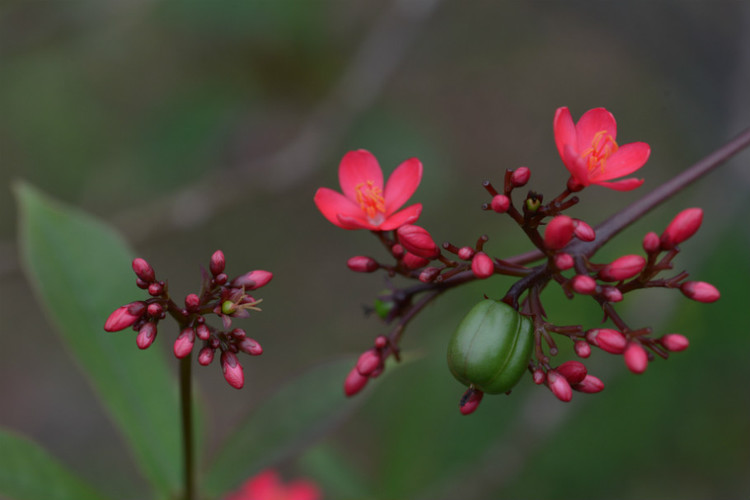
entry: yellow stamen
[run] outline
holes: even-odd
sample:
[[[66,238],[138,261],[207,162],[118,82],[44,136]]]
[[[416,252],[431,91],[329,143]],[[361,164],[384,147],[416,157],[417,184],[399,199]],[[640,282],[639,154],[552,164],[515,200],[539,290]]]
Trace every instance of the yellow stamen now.
[[[589,173],[598,167],[604,172],[607,159],[618,150],[618,145],[612,136],[605,130],[601,130],[595,134],[592,141],[592,145],[581,153],[581,157],[587,160],[587,166]]]
[[[357,201],[360,205],[361,209],[367,214],[368,219],[375,219],[378,213],[385,214],[385,200],[382,194],[382,190],[371,181],[366,181],[368,182],[358,184],[356,187],[356,195]]]

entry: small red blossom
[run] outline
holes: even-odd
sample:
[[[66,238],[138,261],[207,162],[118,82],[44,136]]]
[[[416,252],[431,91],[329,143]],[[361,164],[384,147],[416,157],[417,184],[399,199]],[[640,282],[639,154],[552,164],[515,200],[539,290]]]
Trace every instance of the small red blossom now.
[[[409,159],[398,165],[383,188],[383,175],[380,165],[372,154],[364,149],[346,153],[339,166],[339,181],[343,194],[328,188],[318,188],[314,198],[315,204],[324,216],[332,223],[344,229],[365,229],[381,231],[393,230],[405,224],[412,224],[418,219],[422,209],[422,204],[415,204],[397,212],[412,195],[421,181],[423,168],[421,162],[415,158]]]
[[[617,130],[614,116],[604,108],[597,108],[587,111],[575,125],[567,107],[561,107],[556,112],[554,119],[554,135],[558,151],[566,167],[575,181],[583,187],[594,184],[620,191],[627,191],[637,188],[643,183],[643,179],[631,178],[610,182],[614,179],[628,175],[641,168],[649,158],[650,146],[642,141],[619,146],[616,141]]]
[[[265,470],[247,481],[236,491],[228,495],[224,500],[318,500],[322,497],[322,493],[316,484],[308,480],[303,479],[299,479],[287,484],[283,484],[277,472],[273,470]]]

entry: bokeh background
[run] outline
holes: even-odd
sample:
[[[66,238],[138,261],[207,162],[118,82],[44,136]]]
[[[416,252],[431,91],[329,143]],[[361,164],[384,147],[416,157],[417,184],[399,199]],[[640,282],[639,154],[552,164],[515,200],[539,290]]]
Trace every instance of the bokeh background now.
[[[245,362],[246,386],[240,393],[227,386],[217,365],[195,371],[209,412],[209,454],[245,414],[292,376],[329,358],[363,351],[385,327],[362,312],[384,285],[383,276],[351,274],[344,263],[353,254],[383,255],[370,233],[342,231],[326,222],[311,202],[317,186],[337,187],[337,163],[347,150],[366,147],[378,157],[387,174],[407,157],[418,156],[425,165],[424,180],[413,199],[424,204],[421,222],[440,241],[468,244],[488,232],[490,252],[508,257],[529,247],[506,218],[481,212],[483,178],[501,182],[504,169],[527,164],[532,170],[531,188],[554,196],[567,178],[551,137],[554,109],[567,104],[576,118],[588,109],[604,105],[618,117],[618,142],[647,141],[653,155],[642,171],[647,183],[636,192],[616,193],[596,187],[585,191],[573,213],[594,225],[729,140],[750,124],[750,2],[712,0],[607,2],[395,0],[391,1],[41,1],[5,0],[0,6],[0,301],[3,340],[0,365],[0,423],[32,436],[86,478],[120,499],[144,498],[147,489],[87,382],[39,308],[18,264],[15,207],[9,185],[21,178],[116,225],[180,297],[198,288],[198,270],[217,247],[225,251],[230,274],[257,268],[274,270],[276,278],[264,291],[264,311],[244,325],[266,348],[263,356]],[[745,152],[623,233],[601,253],[601,261],[638,250],[645,231],[660,231],[681,208],[703,206],[704,227],[684,248],[675,265],[721,289],[722,301],[702,306],[675,293],[649,291],[626,298],[622,310],[631,324],[688,335],[690,350],[651,364],[645,375],[630,375],[619,358],[597,352],[587,364],[608,386],[599,396],[577,395],[566,405],[525,378],[509,397],[486,398],[477,414],[461,418],[456,407],[463,388],[451,378],[444,361],[446,341],[461,317],[484,293],[500,296],[512,282],[497,279],[447,294],[412,323],[402,346],[417,358],[367,387],[368,398],[350,418],[302,452],[278,465],[287,477],[306,476],[319,481],[329,499],[652,498],[749,498],[750,490],[750,406],[747,326],[749,153]],[[600,313],[584,299],[569,301],[552,288],[544,296],[549,317],[558,324],[598,325]],[[155,347],[171,355],[164,333]]]

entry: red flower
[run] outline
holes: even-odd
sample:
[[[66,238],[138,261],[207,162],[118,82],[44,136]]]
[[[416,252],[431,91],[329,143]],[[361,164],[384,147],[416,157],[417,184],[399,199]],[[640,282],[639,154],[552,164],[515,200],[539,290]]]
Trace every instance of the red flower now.
[[[396,212],[412,195],[421,181],[423,167],[418,159],[412,158],[405,161],[396,168],[383,189],[383,173],[375,157],[365,149],[346,153],[339,166],[339,180],[343,194],[327,188],[319,188],[315,195],[314,200],[319,210],[330,222],[344,229],[366,229],[384,231],[396,229],[405,224],[410,224],[416,221],[421,213],[422,204],[415,204]]]
[[[316,485],[310,481],[302,480],[297,480],[287,485],[282,484],[278,475],[274,470],[266,470],[253,477],[246,482],[236,491],[227,496],[225,500],[319,500],[321,497],[321,493]]]
[[[637,188],[643,183],[643,179],[630,178],[612,182],[607,182],[613,179],[631,174],[643,166],[650,155],[650,148],[648,144],[641,142],[632,143],[619,146],[616,141],[616,123],[612,114],[603,108],[597,108],[587,111],[575,125],[567,107],[561,107],[556,112],[554,120],[554,134],[557,147],[563,162],[575,181],[584,187],[594,183],[617,191],[627,191]]]

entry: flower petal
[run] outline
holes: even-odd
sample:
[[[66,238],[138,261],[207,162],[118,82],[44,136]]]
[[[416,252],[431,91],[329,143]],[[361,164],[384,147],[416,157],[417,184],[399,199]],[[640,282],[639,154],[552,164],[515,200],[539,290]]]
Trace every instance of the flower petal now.
[[[570,145],[565,145],[563,153],[563,162],[575,180],[584,186],[588,186],[590,183],[588,170],[584,159],[576,152],[573,149]]]
[[[356,189],[358,185],[371,181],[378,189],[383,189],[383,173],[376,158],[368,151],[360,149],[361,150],[351,151],[346,154],[340,162],[339,171],[339,179],[340,185],[345,196],[352,200],[357,200]]]
[[[317,207],[326,219],[337,226],[342,227],[339,220],[339,215],[351,218],[362,217],[363,213],[360,207],[350,199],[339,193],[328,188],[323,187],[318,189],[314,197],[314,201]]]
[[[592,146],[593,139],[596,133],[604,130],[615,139],[617,130],[614,116],[604,108],[595,108],[584,113],[576,125],[576,129],[579,152],[584,151]]]
[[[418,203],[406,208],[392,215],[380,225],[379,230],[386,231],[396,229],[405,224],[412,224],[418,220],[422,210],[422,204]]]
[[[336,225],[344,229],[351,230],[360,229],[379,230],[378,226],[375,226],[365,219],[361,217],[355,217],[348,215],[342,214],[338,214],[337,219]]]
[[[386,217],[397,210],[413,195],[421,180],[423,171],[423,164],[416,158],[412,158],[403,162],[396,168],[387,181],[384,192]]]
[[[596,182],[597,185],[618,191],[629,191],[637,188],[644,183],[644,179],[629,178],[618,181],[610,182]]]
[[[628,175],[639,169],[645,164],[649,157],[650,153],[650,149],[649,145],[643,142],[637,142],[623,145],[613,154],[606,161],[605,169],[591,176],[592,182],[605,181]]]
[[[569,110],[567,107],[562,107],[557,109],[553,122],[553,128],[555,140],[559,154],[564,160],[564,149],[566,145],[570,145],[573,149],[577,148],[576,133],[576,129]]]

